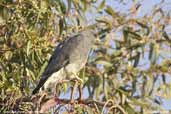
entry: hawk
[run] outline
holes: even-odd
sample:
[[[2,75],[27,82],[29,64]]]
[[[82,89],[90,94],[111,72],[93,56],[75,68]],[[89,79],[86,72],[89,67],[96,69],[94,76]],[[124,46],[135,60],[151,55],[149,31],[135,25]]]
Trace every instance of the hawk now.
[[[93,30],[87,30],[89,29],[81,31],[79,33],[70,37],[69,37],[57,46],[48,63],[47,67],[46,67],[44,72],[43,72],[39,82],[35,89],[33,90],[32,94],[34,94],[38,93],[41,88],[45,89],[45,90],[49,88],[54,88],[54,84],[55,85],[63,80],[71,80],[76,79],[81,80],[77,75],[77,74],[85,65],[87,61],[89,53],[91,49],[95,39],[95,32],[94,34]]]

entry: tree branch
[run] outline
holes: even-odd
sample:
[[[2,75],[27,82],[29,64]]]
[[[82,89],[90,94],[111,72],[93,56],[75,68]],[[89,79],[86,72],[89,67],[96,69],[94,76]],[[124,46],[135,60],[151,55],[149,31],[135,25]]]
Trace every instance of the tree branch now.
[[[66,99],[61,99],[57,98],[53,97],[55,98],[51,98],[44,103],[42,105],[40,109],[40,113],[45,113],[46,112],[51,108],[59,104],[71,104],[70,100],[71,101],[72,100]],[[82,104],[92,107],[94,107],[94,103],[95,104],[98,106],[102,106],[102,108],[105,104],[105,102],[101,102],[90,99],[80,100],[78,99],[73,102],[76,104]],[[108,103],[106,106],[106,107],[110,107],[114,105],[112,103]]]

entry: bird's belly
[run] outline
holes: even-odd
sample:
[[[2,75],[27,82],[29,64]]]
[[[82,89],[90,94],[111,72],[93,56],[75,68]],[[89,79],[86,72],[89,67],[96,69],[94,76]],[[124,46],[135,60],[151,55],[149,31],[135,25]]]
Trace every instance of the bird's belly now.
[[[44,85],[44,87],[45,89],[53,87],[59,82],[65,79],[66,78],[66,74],[64,70],[64,68],[61,69],[57,72],[53,73],[47,80]]]
[[[68,65],[65,67],[65,69],[67,73],[67,74],[66,77],[67,75],[66,79],[72,80],[72,79],[76,78],[77,74],[82,68],[83,66],[77,63],[73,63]]]
[[[82,67],[83,66],[75,63],[71,63],[73,64],[68,64],[65,68],[61,68],[58,72],[53,73],[47,80],[44,85],[44,88],[45,90],[49,88],[53,88],[56,84],[63,80],[71,80],[76,77],[76,75],[80,70]]]
[[[73,64],[69,64],[65,67],[65,71],[66,69],[68,73],[70,73],[74,74],[80,71],[81,67],[80,69],[81,66],[77,63],[71,63]]]
[[[63,80],[70,80],[74,78],[76,73],[81,69],[75,64],[71,64],[67,65],[65,68],[61,68],[58,72],[54,72],[47,80],[44,85],[44,89],[47,90],[49,88],[53,88],[55,85]]]

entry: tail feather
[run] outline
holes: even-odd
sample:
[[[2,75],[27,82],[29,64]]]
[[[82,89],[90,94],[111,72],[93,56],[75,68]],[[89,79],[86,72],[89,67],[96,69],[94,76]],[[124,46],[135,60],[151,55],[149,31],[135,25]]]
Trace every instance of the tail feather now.
[[[32,96],[33,95],[39,92],[40,88],[36,87],[32,92]]]
[[[33,90],[32,95],[33,95],[39,92],[40,88],[42,88],[42,87],[48,78],[48,76],[42,76],[42,77],[39,82],[35,89]]]

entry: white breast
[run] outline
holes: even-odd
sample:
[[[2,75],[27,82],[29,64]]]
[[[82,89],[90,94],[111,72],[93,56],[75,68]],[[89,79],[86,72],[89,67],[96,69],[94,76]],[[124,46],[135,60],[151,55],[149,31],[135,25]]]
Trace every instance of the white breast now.
[[[82,65],[80,68],[80,65],[72,63],[73,64],[68,64],[65,68],[61,68],[58,72],[53,73],[47,80],[44,85],[44,89],[53,88],[54,88],[55,85],[59,82],[63,80],[70,80],[76,77],[77,73],[79,72],[82,67]]]
[[[55,85],[60,81],[64,80],[66,78],[66,74],[64,70],[64,68],[61,69],[57,72],[53,73],[47,80],[44,85],[45,90],[46,89],[49,88],[53,88],[54,86]]]

